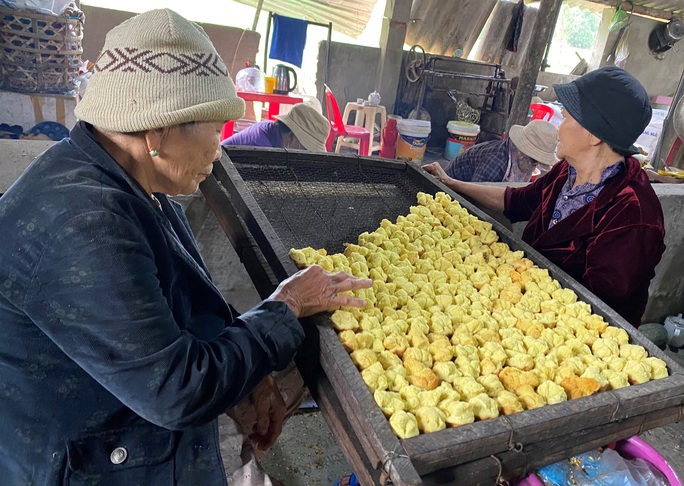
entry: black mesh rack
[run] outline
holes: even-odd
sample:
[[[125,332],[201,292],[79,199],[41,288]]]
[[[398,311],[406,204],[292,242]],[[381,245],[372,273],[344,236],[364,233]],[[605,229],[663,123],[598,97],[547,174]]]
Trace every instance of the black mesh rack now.
[[[330,252],[343,251],[343,242],[355,242],[360,233],[374,230],[383,218],[394,219],[401,214],[407,214],[410,206],[416,204],[416,194],[421,191],[434,192],[435,186],[423,178],[417,177],[413,170],[409,171],[406,165],[372,166],[350,166],[348,159],[339,164],[322,164],[318,161],[295,159],[256,164],[235,157],[234,166],[285,246],[298,248],[306,246],[325,248]]]

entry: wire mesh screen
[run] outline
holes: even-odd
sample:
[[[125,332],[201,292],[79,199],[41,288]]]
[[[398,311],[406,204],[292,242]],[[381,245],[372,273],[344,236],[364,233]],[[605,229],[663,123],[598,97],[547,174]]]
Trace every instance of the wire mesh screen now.
[[[345,164],[290,160],[282,164],[264,164],[238,159],[231,155],[234,165],[286,248],[299,248],[309,246],[316,248],[324,248],[330,253],[343,251],[345,242],[356,242],[359,233],[376,229],[383,218],[395,221],[397,216],[407,214],[411,205],[417,205],[416,196],[419,191],[434,193],[436,187],[427,180],[417,176],[412,170],[399,170],[395,167],[365,166],[352,162]]]

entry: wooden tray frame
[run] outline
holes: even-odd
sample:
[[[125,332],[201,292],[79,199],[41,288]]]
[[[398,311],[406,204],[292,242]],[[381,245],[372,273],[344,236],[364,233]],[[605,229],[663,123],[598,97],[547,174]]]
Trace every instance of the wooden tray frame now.
[[[377,165],[399,171],[426,183],[426,192],[444,191],[460,202],[471,214],[491,223],[502,241],[519,250],[567,288],[572,289],[609,323],[626,330],[631,342],[644,346],[648,353],[666,361],[671,377],[570,401],[403,440],[397,438],[330,325],[328,316],[320,315],[304,320],[307,333],[306,353],[299,353],[297,364],[334,435],[362,485],[390,483],[398,485],[441,484],[495,484],[499,480],[523,476],[533,469],[599,446],[684,419],[684,370],[593,294],[528,245],[517,238],[499,222],[410,163],[336,154],[315,154],[277,149],[229,148],[200,189],[241,259],[261,296],[266,298],[282,279],[298,270],[230,158],[268,164],[315,160],[318,164]]]

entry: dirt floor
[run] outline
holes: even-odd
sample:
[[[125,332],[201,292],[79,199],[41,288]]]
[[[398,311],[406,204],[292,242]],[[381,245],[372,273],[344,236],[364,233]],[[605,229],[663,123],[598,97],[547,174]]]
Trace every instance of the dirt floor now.
[[[267,472],[288,486],[332,484],[351,469],[320,413],[317,409],[303,409],[288,421],[281,436],[272,449],[264,464]],[[182,200],[198,240],[201,252],[218,287],[229,302],[242,312],[247,310],[257,303],[260,299],[244,267],[217,223],[213,213],[209,212],[202,198],[197,196]],[[659,451],[684,480],[684,422],[663,427],[645,433],[641,436]],[[684,351],[677,354],[668,353],[684,367]]]

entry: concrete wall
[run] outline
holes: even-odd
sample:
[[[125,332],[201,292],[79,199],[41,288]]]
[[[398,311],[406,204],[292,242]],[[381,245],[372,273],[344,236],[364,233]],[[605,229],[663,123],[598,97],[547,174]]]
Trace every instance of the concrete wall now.
[[[375,83],[376,69],[380,59],[380,49],[341,43],[331,42],[329,84],[342,112],[347,102],[354,101],[358,98],[366,98],[373,89]],[[443,147],[447,135],[446,126],[447,121],[455,118],[456,106],[446,93],[447,88],[468,93],[484,93],[488,82],[457,79],[435,78],[431,81],[432,89],[426,92],[423,107],[430,113],[433,124],[429,146],[434,147]],[[394,112],[405,117],[416,107],[419,94],[420,82],[411,84],[406,81],[403,64],[399,69],[400,73],[399,86]],[[542,98],[551,101],[556,99],[551,84],[571,82],[576,76],[541,72],[536,83],[550,88],[542,93]],[[325,67],[326,41],[319,44],[316,84],[319,99],[324,107],[323,71]],[[498,114],[487,113],[491,125],[503,125],[503,117]],[[470,66],[468,72],[475,74],[491,74],[491,68],[478,68]],[[511,66],[502,66],[508,77],[517,75],[516,67]],[[472,106],[482,106],[482,97],[471,96],[469,100]],[[382,104],[387,106],[393,103],[384,99]],[[441,69],[447,63],[440,63]],[[486,120],[482,124],[484,130]]]
[[[328,85],[332,91],[338,103],[341,112],[343,112],[347,102],[355,101],[359,98],[367,99],[368,95],[374,90],[377,72],[377,67],[380,61],[380,48],[375,48],[335,42],[332,41],[330,51],[329,76]],[[320,103],[325,107],[324,95],[325,91],[323,86],[327,41],[322,41],[319,45],[318,61],[316,79],[316,88]]]
[[[684,70],[684,39],[678,42],[659,59],[652,55],[648,47],[648,37],[651,32],[659,23],[657,21],[633,15],[631,24],[627,33],[627,45],[629,49],[629,55],[623,67],[638,79],[644,86],[650,96],[661,95],[669,96],[673,95]],[[602,58],[601,65],[605,65],[606,56],[613,46],[617,37],[617,32],[611,32],[608,37],[605,50]],[[608,15],[604,15],[601,23],[609,22]]]
[[[649,300],[643,322],[662,322],[666,316],[684,312],[684,254],[684,217],[681,210],[684,205],[684,184],[653,184],[654,189],[662,205],[665,219],[666,232],[665,243],[667,248],[657,269],[649,290]],[[51,146],[54,142],[16,140],[0,140],[0,196],[14,182],[35,157]],[[520,237],[524,228],[524,223],[511,224],[501,213],[487,212],[500,221]]]
[[[406,44],[410,46],[418,44],[423,47],[426,51],[440,55],[451,56],[459,46],[463,51],[463,57],[467,58],[496,5],[502,2],[498,0],[451,0],[446,2],[442,0],[413,0],[406,35]],[[510,24],[510,15],[507,20]]]
[[[199,23],[212,41],[234,79],[237,72],[244,67],[247,60],[254,62],[259,45],[260,33],[232,27],[209,24]],[[120,23],[136,14],[129,12],[101,8],[88,5],[81,5],[86,17],[86,21],[84,25],[83,54],[82,58],[95,62],[104,44],[105,36],[107,32]]]
[[[6,91],[0,91],[0,123],[6,123],[10,125],[20,125],[23,129],[25,134],[41,120],[37,119],[31,95]],[[41,109],[44,121],[57,121],[56,98],[48,96],[42,97],[35,97],[42,104]],[[68,129],[72,128],[75,123],[76,119],[73,113],[76,103],[75,99],[60,99],[64,104],[64,109],[65,117],[64,124]]]

